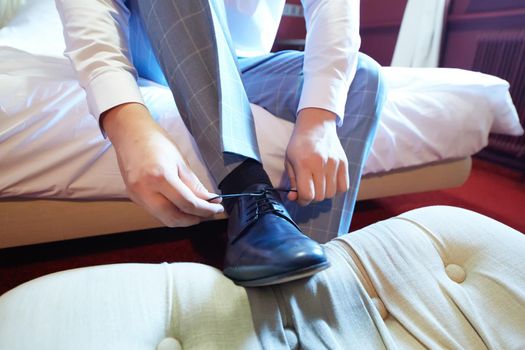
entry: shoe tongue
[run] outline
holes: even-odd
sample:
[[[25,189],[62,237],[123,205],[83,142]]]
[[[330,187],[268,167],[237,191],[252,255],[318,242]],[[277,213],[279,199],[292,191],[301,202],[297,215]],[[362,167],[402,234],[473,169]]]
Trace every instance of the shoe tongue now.
[[[257,183],[259,184],[254,184],[244,189],[241,193],[254,193],[261,192],[269,188],[273,188],[270,185],[262,183]],[[236,203],[237,203],[244,197],[234,197],[232,198],[224,198],[222,203],[226,210],[229,215],[233,209]]]
[[[273,187],[266,184],[257,184],[249,187],[245,192],[257,193],[266,192],[259,196],[250,197],[249,201],[256,201],[262,215],[275,210],[282,206],[282,201],[280,196],[278,192],[273,190]]]
[[[222,203],[226,210],[229,215],[234,208],[235,204],[242,200],[246,200],[251,201],[256,199],[257,197],[247,196],[249,197],[242,197],[224,198]],[[242,193],[259,193],[263,192],[268,189],[272,189],[273,187],[271,185],[263,183],[258,183],[249,186],[242,191]],[[266,195],[267,198],[271,198],[280,202],[282,201],[278,194],[272,193],[275,191],[268,191]]]

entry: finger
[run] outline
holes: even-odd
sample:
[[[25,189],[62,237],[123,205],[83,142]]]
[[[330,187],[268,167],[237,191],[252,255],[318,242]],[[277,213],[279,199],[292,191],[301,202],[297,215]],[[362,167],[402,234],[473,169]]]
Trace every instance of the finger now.
[[[346,162],[340,162],[340,164],[338,168],[337,177],[337,191],[341,193],[348,191],[349,187],[349,181],[348,166]]]
[[[313,179],[315,192],[314,196],[314,200],[318,202],[324,200],[325,196],[326,183],[323,169],[319,169],[318,171],[314,172],[312,177]]]
[[[180,177],[182,181],[197,197],[206,201],[209,203],[213,203],[218,204],[222,202],[222,198],[218,197],[218,194],[214,193],[208,191],[192,170],[184,166],[179,173]],[[215,198],[211,201],[208,201],[212,198]]]
[[[185,213],[201,217],[209,217],[221,212],[225,209],[220,204],[211,203],[196,196],[188,186],[179,178],[168,178],[160,184],[158,189],[160,193],[170,200],[178,209]]]
[[[293,169],[293,167],[289,161],[286,161],[285,165],[290,181],[290,188],[293,189],[297,190],[297,187],[295,173]],[[289,191],[287,196],[289,200],[294,201],[296,201],[298,197],[297,192],[293,191]]]
[[[306,169],[301,169],[297,167],[293,167],[296,175],[298,202],[300,205],[305,206],[309,204],[314,198],[314,194],[315,192],[314,187],[314,183],[312,173]]]
[[[164,224],[169,227],[184,227],[197,224],[201,222],[201,218],[193,215],[187,214],[181,211],[165,197],[158,193],[153,193],[142,198],[143,205],[147,210]]]
[[[325,198],[333,198],[335,195],[337,191],[337,170],[338,172],[337,162],[334,160],[328,162],[326,167],[325,176],[325,182],[326,186],[325,191]]]
[[[208,199],[207,201],[211,203],[220,204],[222,203],[222,197],[218,197],[218,195],[214,197],[211,198],[213,199]]]

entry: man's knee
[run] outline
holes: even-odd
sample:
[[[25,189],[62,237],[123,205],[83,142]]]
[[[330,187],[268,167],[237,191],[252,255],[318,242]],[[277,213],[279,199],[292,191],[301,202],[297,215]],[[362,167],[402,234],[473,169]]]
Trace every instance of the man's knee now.
[[[365,81],[367,90],[374,90],[379,92],[379,90],[383,89],[383,84],[380,66],[375,60],[363,53],[358,53],[358,60],[357,69],[355,77],[358,81]]]
[[[359,53],[356,73],[354,80],[363,84],[361,88],[368,94],[372,95],[374,105],[375,105],[376,112],[374,113],[376,117],[379,117],[386,95],[383,78],[381,72],[381,67],[375,60],[363,53]]]

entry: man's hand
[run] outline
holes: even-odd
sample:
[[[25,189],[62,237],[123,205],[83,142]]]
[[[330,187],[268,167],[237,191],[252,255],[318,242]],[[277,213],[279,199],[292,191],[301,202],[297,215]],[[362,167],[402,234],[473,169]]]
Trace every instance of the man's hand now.
[[[216,194],[209,193],[188,166],[178,150],[164,130],[153,121],[148,111],[143,105],[136,103],[127,103],[113,108],[104,113],[102,121],[103,127],[115,148],[120,169],[123,178],[129,195],[132,200],[143,207],[166,225],[171,227],[188,226],[199,223],[202,219],[213,215],[222,212],[223,208],[220,204],[206,202]]]
[[[291,200],[297,200],[300,205],[307,205],[312,201],[321,201],[328,198],[332,198],[336,193],[347,191],[349,185],[347,157],[342,147],[336,132],[336,115],[329,111],[317,108],[305,108],[299,112],[292,136],[287,147],[286,156],[286,169],[290,178],[292,188],[296,188],[298,192],[290,192],[287,197]]]

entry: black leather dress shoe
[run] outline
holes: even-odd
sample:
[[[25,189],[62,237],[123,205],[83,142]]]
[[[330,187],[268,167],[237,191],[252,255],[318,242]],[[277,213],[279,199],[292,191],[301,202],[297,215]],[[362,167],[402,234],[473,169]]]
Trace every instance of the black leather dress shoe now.
[[[246,191],[253,194],[243,196],[233,199],[228,199],[226,204],[231,206],[228,225],[228,244],[226,250],[224,274],[240,286],[253,287],[277,284],[309,276],[330,266],[327,260],[322,247],[317,243],[304,235],[290,217],[278,195],[269,185],[259,185],[250,186]]]

